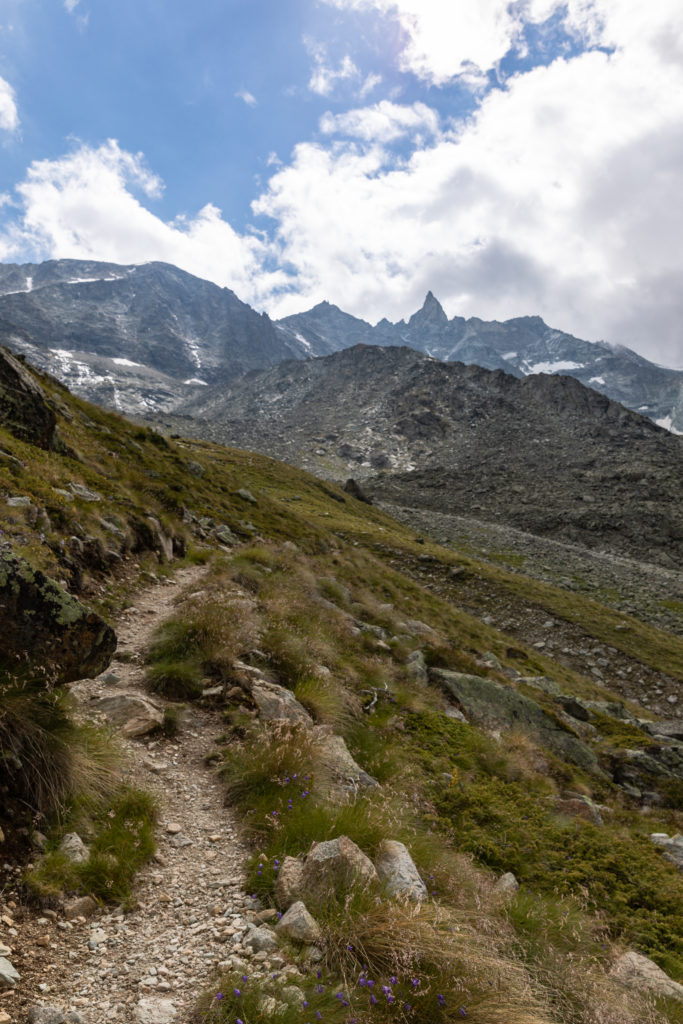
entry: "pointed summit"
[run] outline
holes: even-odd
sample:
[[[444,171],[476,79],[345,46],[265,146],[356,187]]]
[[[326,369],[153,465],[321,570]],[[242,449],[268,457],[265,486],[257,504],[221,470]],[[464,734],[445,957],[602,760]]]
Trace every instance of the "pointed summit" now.
[[[448,319],[441,305],[430,290],[427,294],[423,304],[422,308],[411,317],[408,323],[408,327],[421,329],[428,328],[434,328],[448,324]]]

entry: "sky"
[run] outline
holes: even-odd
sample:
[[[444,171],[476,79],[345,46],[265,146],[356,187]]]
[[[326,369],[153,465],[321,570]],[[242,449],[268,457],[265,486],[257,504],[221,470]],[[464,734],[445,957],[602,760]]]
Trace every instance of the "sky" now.
[[[17,263],[78,257],[132,264],[161,259],[227,288],[275,318],[306,309],[325,299],[368,321],[406,319],[432,290],[449,314],[501,320],[531,314],[579,337],[626,345],[661,364],[683,367],[683,7],[678,0],[240,0],[0,0],[0,261]]]

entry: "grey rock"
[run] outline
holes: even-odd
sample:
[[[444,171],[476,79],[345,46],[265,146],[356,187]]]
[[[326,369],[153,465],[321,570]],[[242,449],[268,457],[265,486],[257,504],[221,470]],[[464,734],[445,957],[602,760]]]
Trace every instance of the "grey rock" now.
[[[151,997],[147,997],[140,1000],[135,1008],[135,1016],[136,1024],[171,1024],[176,1018],[177,1011],[175,1005],[171,999]]]
[[[335,839],[315,844],[311,848],[305,860],[301,878],[301,894],[306,903],[311,905],[318,904],[333,895],[342,895],[357,886],[363,887],[379,881],[377,873],[371,861],[352,840],[345,836],[341,836]]]
[[[65,1024],[65,1018],[63,1012],[57,1007],[46,1005],[39,1005],[30,1008],[28,1014],[28,1024]]]
[[[313,721],[311,717],[290,691],[283,687],[262,679],[252,685],[252,696],[258,708],[261,719],[265,721],[284,720],[306,726],[313,726]]]
[[[83,917],[87,918],[91,917],[96,913],[98,906],[95,900],[89,896],[84,896],[67,904],[64,909],[64,917],[68,920],[72,920],[77,917]]]
[[[77,833],[66,833],[62,839],[59,846],[59,851],[74,863],[81,863],[87,861],[89,857],[89,850],[81,838]]]
[[[13,435],[21,440],[47,450],[55,450],[59,448],[59,441],[56,429],[57,418],[54,412],[49,406],[43,390],[24,364],[6,349],[0,346],[0,421]]]
[[[102,495],[92,490],[86,486],[75,482],[69,482],[68,487],[72,495],[86,502],[100,502],[102,499]]]
[[[665,858],[675,864],[679,869],[683,869],[683,836],[679,834],[670,837],[668,834],[658,833],[650,834],[650,840],[655,844],[663,849],[663,854]]]
[[[519,887],[519,884],[515,876],[512,872],[507,872],[498,878],[494,886],[494,891],[502,893],[511,893],[516,892]]]
[[[646,731],[653,736],[683,741],[683,719],[675,719],[671,720],[649,721],[640,720],[638,724]]]
[[[320,927],[308,910],[303,902],[297,901],[290,906],[275,928],[276,933],[285,935],[289,938],[297,942],[309,944],[314,944],[321,938],[321,931]]]
[[[163,722],[163,713],[153,702],[134,693],[121,692],[117,694],[100,698],[94,701],[92,706],[106,716],[112,724],[120,728],[124,734],[129,737],[142,736],[159,728]]]
[[[242,488],[235,492],[236,496],[249,503],[254,505],[258,505],[258,501],[254,496],[249,490]]]
[[[683,1001],[683,985],[674,981],[650,959],[634,951],[629,951],[620,956],[610,971],[610,975],[627,987],[657,997],[662,997]]]
[[[277,937],[273,930],[265,926],[255,927],[251,924],[248,930],[242,941],[244,946],[250,949],[255,953],[268,952],[275,950],[279,948]]]
[[[531,677],[521,677],[516,681],[541,690],[546,693],[556,696],[561,696],[561,691],[560,686],[553,680],[544,676],[533,676]]]
[[[239,539],[237,537],[227,525],[223,524],[216,527],[215,532],[215,536],[218,541],[223,544],[231,547],[237,544]]]
[[[169,845],[175,848],[182,848],[193,845],[193,841],[188,837],[180,833],[172,836],[169,840]]]
[[[7,498],[6,501],[7,506],[12,507],[31,507],[31,499],[26,496],[13,496]]]
[[[359,766],[348,750],[343,738],[324,729],[316,729],[318,739],[318,756],[323,766],[333,781],[333,790],[340,787],[342,791],[378,787],[379,783]]]
[[[535,702],[514,689],[484,677],[473,676],[443,669],[432,669],[429,674],[433,682],[441,686],[456,699],[467,717],[476,721],[501,728],[516,728],[531,735],[554,752],[587,770],[597,771],[597,758],[593,751],[577,738],[561,728],[559,723]]]
[[[6,988],[13,988],[21,979],[20,975],[9,960],[0,955],[0,990]]]
[[[406,669],[408,676],[422,683],[426,683],[428,678],[427,669],[424,654],[420,649],[411,653],[407,660]]]
[[[274,887],[275,903],[282,909],[286,909],[299,898],[303,868],[302,859],[286,856],[279,868]]]
[[[407,849],[403,843],[392,840],[383,840],[379,846],[375,862],[376,871],[388,894],[395,897],[415,902],[419,902],[427,898],[427,889]]]

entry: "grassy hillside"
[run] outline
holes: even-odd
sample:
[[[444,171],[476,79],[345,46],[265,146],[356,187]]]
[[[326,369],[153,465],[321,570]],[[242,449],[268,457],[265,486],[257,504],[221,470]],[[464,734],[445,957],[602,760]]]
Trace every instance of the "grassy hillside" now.
[[[225,779],[227,798],[239,809],[254,846],[248,885],[265,906],[273,900],[277,868],[285,856],[305,855],[312,842],[348,835],[372,858],[384,837],[405,842],[430,890],[421,911],[387,903],[371,891],[318,909],[327,955],[309,1005],[327,1020],[456,1020],[535,1022],[682,1020],[679,1004],[649,1005],[610,982],[606,972],[619,949],[634,948],[655,959],[671,976],[683,981],[683,877],[647,837],[681,830],[681,782],[675,770],[638,769],[655,796],[644,800],[623,768],[634,749],[647,754],[660,744],[626,712],[613,713],[621,698],[537,647],[514,640],[486,624],[485,596],[492,586],[571,624],[653,671],[683,679],[683,644],[679,638],[586,598],[444,549],[328,483],[259,455],[161,435],[76,399],[53,381],[36,375],[57,416],[62,452],[38,449],[0,425],[0,528],[3,542],[107,618],[131,603],[134,590],[186,560],[208,563],[203,599],[185,598],[150,650],[149,686],[178,704],[198,699],[207,687],[222,686],[216,713],[222,742],[206,747]],[[289,690],[317,723],[342,737],[358,764],[380,785],[339,795],[315,744],[294,727],[283,730],[260,720],[244,686],[244,664]],[[554,734],[587,750],[585,763],[569,759],[521,721],[503,715],[451,717],[463,705],[447,692],[436,669],[486,680],[500,692],[533,700]],[[45,797],[39,809],[69,822],[89,803],[94,819],[121,798],[114,762],[98,754],[104,772]],[[254,1005],[209,996],[197,1019],[252,1022],[268,982],[258,978],[249,982]],[[66,700],[58,694],[59,714],[42,724],[45,753],[75,743]],[[468,614],[458,604],[458,579],[481,582],[482,614]],[[10,757],[7,729],[10,683],[6,678],[0,705],[0,762]],[[509,898],[495,891],[495,877],[512,870],[520,886]],[[565,713],[570,699],[603,702],[579,719]],[[365,999],[370,976],[394,998],[373,1004]],[[85,877],[68,883],[107,896],[102,880]],[[24,778],[22,799],[37,809],[36,781]],[[307,1021],[299,1009],[282,1019]],[[305,800],[295,776],[307,778]],[[236,989],[227,977],[220,992]],[[79,747],[94,754],[93,739]]]

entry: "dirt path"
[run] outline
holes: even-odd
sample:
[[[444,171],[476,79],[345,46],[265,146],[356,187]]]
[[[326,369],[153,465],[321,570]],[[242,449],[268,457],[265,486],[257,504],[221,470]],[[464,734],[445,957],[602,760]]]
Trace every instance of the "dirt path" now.
[[[75,1010],[84,1024],[166,1024],[167,1020],[185,1024],[200,992],[206,988],[217,966],[229,956],[233,934],[238,932],[251,901],[243,894],[241,868],[247,852],[232,813],[224,807],[221,785],[203,760],[221,726],[213,714],[194,708],[175,740],[122,741],[126,757],[125,775],[131,783],[156,793],[160,808],[157,858],[140,873],[135,889],[136,909],[126,914],[115,909],[67,922],[60,913],[53,919],[16,913],[13,962],[23,979],[14,994],[0,1000],[0,1008],[14,1024],[29,1020],[29,1008],[43,1002],[65,1013]],[[203,567],[180,569],[172,582],[160,583],[139,594],[118,625],[119,647],[111,668],[98,679],[77,684],[72,688],[86,715],[90,698],[126,691],[145,693],[143,662],[145,648],[158,624],[171,614],[174,600],[180,590],[201,589]]]

